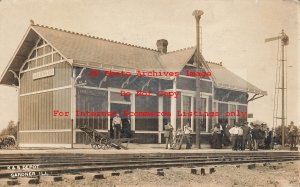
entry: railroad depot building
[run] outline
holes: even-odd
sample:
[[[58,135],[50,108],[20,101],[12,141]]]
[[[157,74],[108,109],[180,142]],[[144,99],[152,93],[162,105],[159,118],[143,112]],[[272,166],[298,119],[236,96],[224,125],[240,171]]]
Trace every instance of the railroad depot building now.
[[[231,124],[247,120],[247,116],[241,116],[247,113],[247,102],[267,94],[266,93],[233,73],[220,64],[208,62],[203,71],[210,72],[211,76],[201,77],[200,85],[201,91],[202,111],[195,111],[195,100],[196,80],[195,76],[188,76],[187,72],[194,72],[196,67],[194,60],[195,47],[188,48],[172,52],[167,52],[168,41],[164,40],[157,40],[157,50],[150,49],[59,29],[50,27],[32,24],[29,28],[1,77],[0,84],[19,87],[19,147],[70,147],[74,144],[81,144],[86,142],[86,135],[77,128],[84,125],[102,132],[111,132],[113,116],[109,116],[109,112],[114,113],[118,112],[123,119],[127,118],[131,121],[125,128],[130,130],[139,143],[164,143],[164,125],[169,121],[177,129],[189,122],[195,133],[195,118],[201,118],[201,143],[207,143],[211,128],[217,123],[226,123]],[[156,116],[139,116],[138,112],[155,112],[160,114]],[[105,72],[119,72],[120,76],[109,75]],[[150,94],[146,96],[136,95],[137,91]],[[227,116],[225,112],[236,112],[235,116]],[[194,115],[183,115],[189,112],[198,112]],[[149,72],[142,76],[140,72]],[[177,93],[177,96],[168,94],[168,93]],[[205,112],[212,115],[200,115]],[[126,116],[126,112],[134,115]],[[167,75],[166,72],[176,72]],[[120,95],[121,91],[126,94]],[[172,115],[161,115],[163,113]]]

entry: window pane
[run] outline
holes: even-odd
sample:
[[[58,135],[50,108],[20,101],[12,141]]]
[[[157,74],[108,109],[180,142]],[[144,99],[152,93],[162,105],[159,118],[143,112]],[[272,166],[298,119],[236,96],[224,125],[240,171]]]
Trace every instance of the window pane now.
[[[171,105],[171,99],[168,97],[163,97],[163,111],[166,112],[172,112],[170,111]],[[170,116],[163,116],[163,125],[166,125],[169,121],[170,123]]]
[[[228,117],[224,114],[226,114],[227,111],[228,113],[228,104],[223,103],[219,103],[218,105],[219,113],[219,123],[222,124],[228,124]]]
[[[130,96],[121,96],[119,92],[111,92],[111,99],[110,97],[111,101],[117,101],[130,102]]]
[[[191,97],[189,96],[183,96],[183,102],[182,100],[183,104],[183,109],[182,109],[183,111],[188,113],[189,112],[191,111]],[[185,123],[190,123],[191,125],[191,116],[183,116],[183,125],[187,124]]]
[[[199,103],[201,107],[200,106],[200,111],[197,111],[196,108],[196,99],[194,99],[194,111],[198,112],[202,112],[203,116],[195,116],[194,119],[194,129],[192,130],[196,131],[196,120],[199,119],[200,119],[200,131],[206,131],[206,125],[207,115],[206,117],[203,113],[205,112],[209,112],[206,109],[206,107],[207,103],[205,98],[201,98],[200,103]]]
[[[136,112],[157,112],[158,110],[158,97],[154,96],[149,96],[143,97],[139,96],[134,100],[136,100],[136,104],[135,109],[136,107]],[[136,130],[148,130],[157,131],[158,129],[158,116],[136,116],[135,126]]]
[[[247,121],[247,107],[248,106],[238,105],[238,110],[240,111],[241,115],[242,116],[238,116],[238,121],[239,123]],[[246,112],[246,116],[243,117],[242,114],[242,112]]]
[[[232,125],[236,123],[236,116],[231,116],[227,117],[229,118],[229,124]],[[229,108],[230,106],[230,111],[228,112],[236,112],[236,105],[230,105]]]
[[[86,115],[79,113],[81,112],[85,113],[86,112],[107,112],[108,110],[108,100],[107,93],[106,91],[96,90],[81,89],[77,89],[76,102],[76,111],[78,112],[78,116],[76,116],[76,126],[77,128],[84,125],[94,129],[107,129],[107,125],[108,123],[107,118],[108,117],[101,114],[97,114],[89,116],[84,116]]]

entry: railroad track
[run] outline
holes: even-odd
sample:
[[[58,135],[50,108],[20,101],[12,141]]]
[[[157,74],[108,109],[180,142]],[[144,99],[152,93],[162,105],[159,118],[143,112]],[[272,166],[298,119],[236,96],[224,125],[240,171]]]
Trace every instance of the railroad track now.
[[[253,163],[281,162],[286,161],[300,160],[300,156],[298,152],[241,152],[223,153],[219,152],[217,153],[179,153],[135,154],[125,154],[121,155],[111,154],[95,154],[91,155],[87,154],[40,154],[24,155],[20,154],[12,155],[1,155],[0,160],[0,178],[9,178],[18,175],[18,173],[34,172],[34,176],[45,175],[78,174],[84,172],[114,171],[118,170],[158,168],[183,167],[192,167],[214,165],[236,164]]]

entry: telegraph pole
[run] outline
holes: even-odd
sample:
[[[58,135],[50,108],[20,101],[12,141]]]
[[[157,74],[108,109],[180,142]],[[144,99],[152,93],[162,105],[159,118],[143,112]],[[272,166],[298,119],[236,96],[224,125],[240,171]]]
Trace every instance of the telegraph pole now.
[[[285,76],[284,69],[284,42],[285,34],[283,29],[281,34],[282,36],[281,44],[282,56],[282,60],[281,58],[282,62],[282,89],[281,87],[282,91],[282,147],[284,147],[284,140],[285,134],[284,130],[285,126],[285,103],[284,105],[285,101],[285,90],[283,89],[286,89],[284,84],[285,77],[283,76]]]
[[[197,72],[200,72],[201,70],[202,65],[200,61],[200,43],[199,45],[200,38],[199,33],[200,23],[200,19],[203,14],[203,11],[199,10],[194,10],[192,15],[195,16],[196,22],[196,52],[195,59]],[[196,93],[195,97],[196,103],[196,111],[200,111],[201,109],[201,104],[202,106],[200,95],[201,90],[200,87],[200,83],[201,81],[200,76],[196,76]],[[200,149],[201,148],[200,141],[200,118],[198,117],[196,117],[196,148]]]
[[[277,89],[281,89],[282,103],[281,101],[282,106],[281,113],[282,111],[281,116],[279,119],[281,119],[282,141],[282,147],[284,147],[285,129],[284,131],[285,125],[285,118],[286,120],[285,113],[285,91],[287,88],[287,84],[285,88],[285,73],[284,64],[285,66],[284,59],[284,47],[288,45],[289,43],[289,38],[285,33],[283,29],[282,30],[281,35],[276,37],[270,38],[265,39],[265,42],[268,42],[277,40],[281,40],[281,65],[282,67],[281,88],[275,88]],[[276,117],[276,121],[278,119],[277,115]]]

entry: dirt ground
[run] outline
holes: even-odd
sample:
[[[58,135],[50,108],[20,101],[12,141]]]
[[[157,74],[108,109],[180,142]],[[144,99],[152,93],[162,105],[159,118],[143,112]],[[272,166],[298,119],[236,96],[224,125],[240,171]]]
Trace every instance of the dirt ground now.
[[[234,166],[217,167],[215,172],[211,174],[203,176],[201,175],[195,175],[190,173],[190,169],[186,168],[176,168],[164,169],[165,176],[158,176],[155,169],[145,170],[135,170],[130,174],[122,174],[119,176],[108,176],[104,179],[89,181],[86,179],[70,182],[66,180],[61,182],[45,183],[44,182],[37,185],[29,185],[32,186],[73,186],[80,187],[84,186],[88,187],[92,186],[117,187],[141,186],[145,187],[172,186],[172,187],[177,186],[183,187],[190,186],[217,187],[221,186],[228,187],[254,186],[269,187],[287,187],[291,186],[300,187],[300,179],[299,175],[300,171],[300,161],[294,161],[293,163],[283,164],[275,169],[268,166],[257,166],[253,169],[249,169],[246,167],[242,167],[238,168]]]

